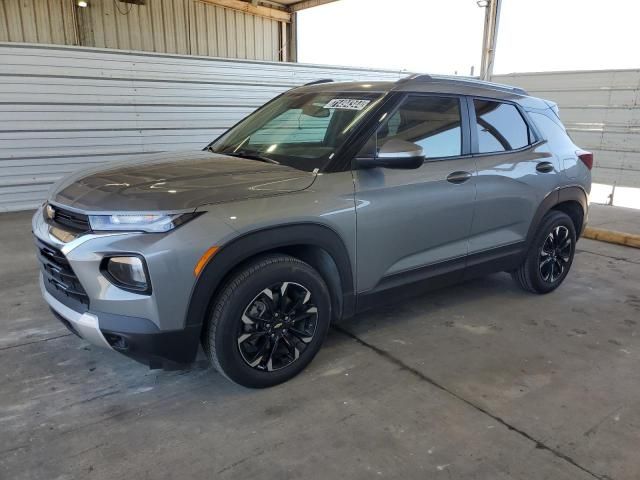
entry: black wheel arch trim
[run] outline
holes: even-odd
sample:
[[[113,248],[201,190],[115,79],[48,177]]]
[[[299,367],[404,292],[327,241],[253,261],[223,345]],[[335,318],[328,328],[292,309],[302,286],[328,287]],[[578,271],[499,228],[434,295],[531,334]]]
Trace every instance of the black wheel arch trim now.
[[[355,309],[354,278],[348,251],[341,237],[331,228],[323,224],[308,222],[269,227],[248,232],[223,245],[220,249],[210,260],[199,276],[192,291],[185,321],[185,328],[202,325],[208,313],[213,293],[217,291],[228,274],[244,261],[257,255],[280,248],[303,246],[317,247],[327,252],[332,258],[337,268],[341,283],[342,297],[337,304],[341,311],[338,316],[348,317],[353,315]]]
[[[540,204],[534,216],[528,231],[527,238],[527,247],[531,244],[544,216],[551,210],[561,204],[568,202],[576,202],[581,206],[583,214],[583,219],[581,231],[575,231],[578,238],[586,224],[588,209],[588,196],[583,187],[576,185],[572,185],[556,189],[547,195]]]

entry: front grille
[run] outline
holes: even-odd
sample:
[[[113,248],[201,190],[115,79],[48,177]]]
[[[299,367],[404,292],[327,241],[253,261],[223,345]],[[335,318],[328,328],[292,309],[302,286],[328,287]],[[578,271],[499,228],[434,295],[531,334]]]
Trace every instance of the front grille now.
[[[51,294],[63,303],[73,309],[86,311],[89,305],[89,298],[63,253],[57,248],[36,238],[36,244],[38,251],[38,257],[41,263],[45,286]]]
[[[89,219],[87,215],[75,212],[53,205],[50,206],[54,209],[53,218],[50,219],[46,217],[46,209],[45,212],[45,217],[49,223],[70,229],[77,232],[87,232],[91,230]]]

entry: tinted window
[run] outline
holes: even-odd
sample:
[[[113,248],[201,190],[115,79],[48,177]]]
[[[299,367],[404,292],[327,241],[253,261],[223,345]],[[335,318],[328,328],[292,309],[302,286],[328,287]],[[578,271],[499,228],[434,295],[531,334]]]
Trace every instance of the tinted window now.
[[[382,97],[382,93],[362,92],[303,92],[294,90],[281,96],[246,118],[213,143],[212,148],[213,152],[249,158],[256,157],[269,159],[302,170],[311,171],[317,168],[322,169],[342,146],[350,134],[367,116]]]
[[[335,110],[328,110],[327,116],[316,117],[307,115],[300,109],[292,109],[284,112],[271,120],[253,134],[251,141],[257,144],[311,143],[320,144],[324,141],[325,135],[332,117]],[[322,108],[320,104],[315,106]]]
[[[528,112],[530,117],[541,132],[544,139],[547,140],[554,149],[558,149],[564,147],[571,149],[573,142],[562,124],[557,120],[555,120],[544,114],[532,112]]]
[[[459,100],[455,98],[449,98],[425,96],[411,96],[404,100],[399,109],[386,120],[377,132],[377,146],[378,150],[389,139],[395,138],[416,143],[422,147],[427,158],[432,158],[456,156],[461,154],[461,122]]]
[[[528,146],[529,142],[529,130],[526,123],[515,106],[508,104],[492,101],[476,100],[474,102],[476,117],[476,127],[479,152],[484,153],[513,150]]]

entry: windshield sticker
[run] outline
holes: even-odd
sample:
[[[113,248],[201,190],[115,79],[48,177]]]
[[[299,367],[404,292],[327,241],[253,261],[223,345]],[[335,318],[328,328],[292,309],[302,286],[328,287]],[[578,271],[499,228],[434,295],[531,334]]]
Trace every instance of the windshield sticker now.
[[[323,108],[332,109],[357,110],[361,110],[365,108],[372,100],[357,99],[337,98],[329,101]]]

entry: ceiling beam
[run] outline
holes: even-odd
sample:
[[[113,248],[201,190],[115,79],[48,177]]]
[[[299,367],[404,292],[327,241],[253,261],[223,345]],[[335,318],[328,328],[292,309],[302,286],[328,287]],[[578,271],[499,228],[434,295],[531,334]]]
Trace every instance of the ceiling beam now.
[[[330,3],[337,1],[338,0],[304,0],[289,6],[289,10],[292,12],[296,12],[300,10],[311,8]]]
[[[239,11],[246,13],[271,19],[287,23],[291,23],[291,15],[289,12],[260,5],[254,5],[254,4],[239,0],[198,0],[201,2]]]

